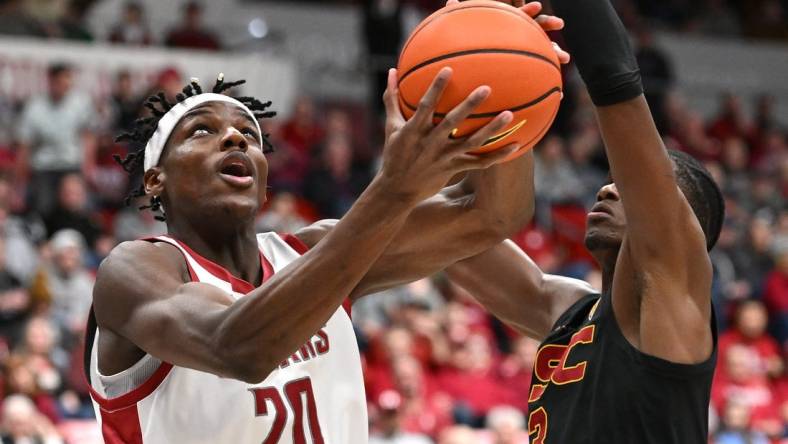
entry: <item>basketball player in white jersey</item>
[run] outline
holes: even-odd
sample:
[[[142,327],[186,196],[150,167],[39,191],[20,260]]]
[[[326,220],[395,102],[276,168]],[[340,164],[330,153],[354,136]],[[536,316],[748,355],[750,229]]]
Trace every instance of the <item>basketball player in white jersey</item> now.
[[[452,71],[442,70],[424,97],[415,116],[405,123],[397,105],[396,72],[391,70],[386,97],[387,121],[382,170],[341,221],[319,223],[293,235],[255,234],[254,221],[266,192],[268,142],[257,119],[272,116],[267,104],[248,97],[233,99],[220,93],[240,83],[224,83],[222,77],[208,94],[194,80],[173,105],[161,94],[148,101],[154,117],[142,120],[125,138],[142,146],[121,163],[130,173],[144,175],[139,195],[150,196],[150,208],[163,214],[169,230],[167,236],[124,243],[115,248],[99,269],[87,339],[86,363],[92,396],[106,443],[362,444],[367,442],[366,404],[358,349],[349,316],[342,306],[348,299],[428,275],[460,259],[472,256],[499,242],[529,218],[532,187],[532,156],[490,168],[518,148],[513,146],[482,156],[466,154],[503,129],[513,117],[506,111],[465,140],[453,141],[447,136],[491,91],[486,87],[477,88],[439,124],[433,125],[433,112]],[[476,169],[457,185],[441,189],[455,174]]]

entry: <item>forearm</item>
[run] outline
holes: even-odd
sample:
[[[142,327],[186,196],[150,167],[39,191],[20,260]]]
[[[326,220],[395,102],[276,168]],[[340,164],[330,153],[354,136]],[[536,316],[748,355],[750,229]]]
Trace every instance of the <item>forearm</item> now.
[[[351,294],[354,298],[427,277],[458,261],[478,254],[496,245],[511,236],[527,222],[533,214],[533,155],[528,153],[513,161],[492,167],[486,170],[472,172],[458,185],[445,189],[441,194],[421,204],[411,213],[403,227],[389,246]]]
[[[678,191],[672,164],[654,123],[644,97],[639,70],[627,33],[609,0],[553,0],[553,6],[563,17],[566,23],[564,34],[567,46],[572,51],[579,70],[597,107],[597,115],[607,154],[613,179],[621,196],[627,218],[627,231],[633,241],[641,233],[644,241],[649,242],[658,250],[672,238],[671,233],[682,232],[676,229],[681,219],[686,217],[688,207]]]
[[[217,329],[217,350],[223,350],[230,362],[249,362],[249,368],[244,369],[243,379],[261,380],[274,368],[317,332],[324,325],[346,298],[401,228],[413,206],[409,201],[390,198],[384,194],[378,181],[374,181],[349,212],[315,248],[276,274],[268,281],[228,309]]]
[[[493,230],[503,238],[511,237],[531,219],[534,209],[534,161],[533,152],[529,152],[512,161],[492,167],[487,170],[472,172],[460,185],[465,192],[472,196],[472,205],[474,209],[480,210],[485,217],[486,229]]]
[[[630,235],[644,233],[644,241],[652,240],[655,251],[663,250],[667,242],[684,231],[680,229],[692,217],[690,207],[683,198],[678,188],[673,166],[651,116],[645,97],[639,96],[634,99],[613,105],[597,108],[597,116],[602,136],[604,140],[612,176],[621,195]],[[640,244],[639,239],[631,238]]]
[[[507,241],[477,255],[456,263],[446,269],[449,278],[456,284],[462,287],[490,313],[519,332],[540,339],[544,333],[549,330],[551,323],[549,316],[550,312],[548,299],[542,297],[543,273],[530,258],[511,242]]]
[[[506,241],[480,254],[457,263],[447,268],[447,272],[451,280],[465,289],[486,309],[499,319],[519,332],[535,339],[541,340],[545,337],[559,317],[573,304],[582,297],[595,291],[584,282],[559,276],[545,274],[532,259],[511,241]]]

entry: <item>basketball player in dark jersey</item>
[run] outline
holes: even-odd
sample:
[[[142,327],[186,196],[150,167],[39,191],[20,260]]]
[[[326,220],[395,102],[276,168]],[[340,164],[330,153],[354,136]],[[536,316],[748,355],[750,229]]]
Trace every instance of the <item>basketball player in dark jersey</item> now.
[[[707,443],[708,404],[717,348],[711,297],[712,268],[708,253],[717,240],[725,211],[721,192],[703,166],[686,154],[666,151],[643,96],[639,72],[625,30],[608,0],[552,0],[554,11],[565,20],[564,38],[594,101],[610,165],[612,180],[597,193],[597,202],[588,215],[585,244],[603,271],[603,286],[601,294],[580,281],[545,274],[510,241],[449,268],[450,275],[499,318],[522,333],[542,341],[535,362],[530,392],[528,426],[531,444],[628,443]]]

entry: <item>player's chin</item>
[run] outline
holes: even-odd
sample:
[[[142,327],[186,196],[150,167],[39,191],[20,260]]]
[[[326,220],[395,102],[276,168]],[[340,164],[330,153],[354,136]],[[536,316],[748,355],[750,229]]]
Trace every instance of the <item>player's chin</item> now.
[[[586,231],[584,242],[586,248],[591,252],[604,249],[615,248],[619,247],[621,241],[620,236],[608,229],[601,227],[589,226]]]
[[[261,207],[262,202],[256,192],[238,192],[234,193],[228,193],[217,197],[215,205],[221,209],[221,214],[231,219],[238,220],[244,220],[256,217]]]

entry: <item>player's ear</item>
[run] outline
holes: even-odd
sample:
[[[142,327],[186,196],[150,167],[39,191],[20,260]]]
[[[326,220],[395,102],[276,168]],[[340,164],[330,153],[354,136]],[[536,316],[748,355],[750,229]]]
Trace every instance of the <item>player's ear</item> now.
[[[146,194],[156,196],[162,196],[164,189],[164,185],[166,181],[166,174],[162,171],[160,167],[153,167],[144,173],[143,180],[144,187]]]

